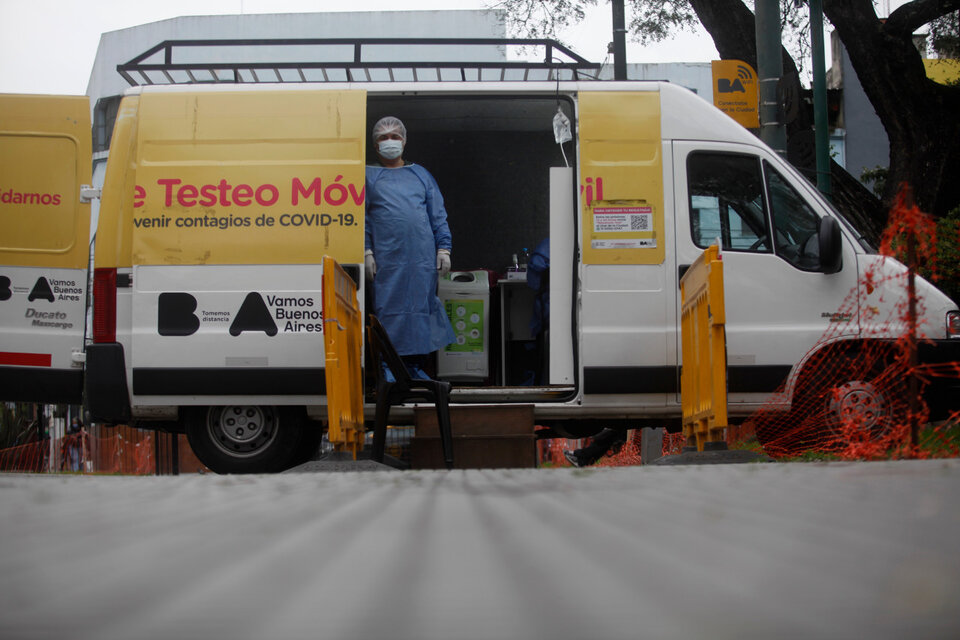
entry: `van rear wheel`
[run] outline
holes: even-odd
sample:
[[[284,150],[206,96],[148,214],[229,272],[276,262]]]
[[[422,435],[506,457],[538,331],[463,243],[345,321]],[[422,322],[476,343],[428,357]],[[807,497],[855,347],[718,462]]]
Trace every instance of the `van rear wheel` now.
[[[292,464],[298,452],[303,421],[300,412],[292,408],[254,405],[228,405],[193,408],[187,411],[185,417],[185,429],[191,446],[200,461],[216,473],[270,473],[283,470]]]

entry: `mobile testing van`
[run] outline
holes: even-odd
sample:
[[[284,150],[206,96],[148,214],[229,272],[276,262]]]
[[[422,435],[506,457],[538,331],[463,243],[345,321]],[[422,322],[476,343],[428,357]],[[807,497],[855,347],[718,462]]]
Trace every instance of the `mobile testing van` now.
[[[549,237],[549,314],[542,334],[524,346],[538,352],[533,383],[517,384],[532,361],[501,344],[486,346],[492,360],[485,380],[456,383],[452,400],[464,404],[519,403],[534,405],[536,421],[568,436],[586,435],[606,426],[632,427],[676,423],[679,417],[679,275],[706,247],[720,239],[724,261],[730,415],[743,417],[753,411],[786,380],[802,378],[804,357],[831,326],[845,345],[892,338],[858,314],[836,314],[850,294],[884,318],[903,295],[880,278],[877,289],[857,286],[866,271],[895,275],[906,268],[875,253],[801,174],[742,127],[692,92],[665,82],[601,82],[546,64],[544,80],[483,80],[483,69],[466,69],[453,81],[350,79],[244,84],[191,82],[175,64],[140,69],[168,86],[136,86],[127,91],[117,113],[101,199],[93,265],[93,320],[85,355],[85,402],[93,420],[185,432],[207,466],[225,472],[278,470],[299,460],[325,414],[321,260],[326,253],[356,273],[363,299],[364,165],[372,159],[371,125],[385,114],[402,118],[410,132],[404,158],[428,167],[441,187],[452,233],[454,270],[503,272],[516,252]],[[0,224],[0,313],[3,335],[0,374],[5,397],[47,388],[39,376],[78,378],[85,288],[87,206],[79,201],[87,134],[42,129],[39,118],[71,103],[56,98],[4,96],[0,101],[3,179]],[[920,327],[939,359],[955,359],[960,350],[960,312],[944,294],[920,279],[924,308]],[[489,315],[490,340],[508,341],[511,334],[495,324],[531,311],[502,309]],[[553,126],[559,111],[571,123],[573,140],[558,144]],[[55,163],[47,156],[67,146],[75,155]]]

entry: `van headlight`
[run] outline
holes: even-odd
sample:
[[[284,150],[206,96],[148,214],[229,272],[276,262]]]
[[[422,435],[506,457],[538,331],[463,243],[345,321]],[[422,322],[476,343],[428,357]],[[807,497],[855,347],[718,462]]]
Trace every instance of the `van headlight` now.
[[[960,338],[960,311],[948,311],[946,318],[946,330],[947,338],[957,339]]]

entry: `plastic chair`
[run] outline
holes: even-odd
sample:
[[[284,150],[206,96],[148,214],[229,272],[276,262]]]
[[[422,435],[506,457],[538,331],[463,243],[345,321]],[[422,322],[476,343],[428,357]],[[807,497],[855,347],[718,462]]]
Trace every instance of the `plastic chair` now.
[[[410,400],[418,399],[434,402],[442,445],[444,460],[448,469],[453,469],[453,454],[452,435],[449,411],[449,398],[451,386],[449,382],[411,377],[378,318],[371,314],[369,318],[368,332],[377,378],[375,423],[371,459],[382,464],[384,459],[387,423],[391,406]],[[394,381],[387,380],[383,364],[387,367],[394,377]]]

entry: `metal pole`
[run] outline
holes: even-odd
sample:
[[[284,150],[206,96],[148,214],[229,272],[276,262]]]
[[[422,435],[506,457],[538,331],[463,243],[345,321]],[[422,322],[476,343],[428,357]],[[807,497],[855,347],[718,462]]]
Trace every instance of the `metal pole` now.
[[[829,196],[832,192],[830,168],[830,157],[827,106],[823,28],[822,0],[810,0],[810,23],[812,44],[813,88],[817,183],[817,187],[824,195]]]
[[[779,0],[756,0],[756,32],[760,103],[760,139],[782,156],[786,158],[786,134],[779,97],[779,85],[782,74],[781,39]]]
[[[626,59],[626,51],[625,38],[626,34],[624,0],[612,0],[613,28],[614,80],[627,80]]]
[[[917,304],[916,283],[917,251],[916,228],[912,227],[909,231],[907,239],[908,285],[908,338],[907,342],[909,375],[908,380],[908,419],[910,431],[911,457],[915,457],[918,449],[919,441],[919,387],[916,371],[918,364],[917,341]]]
[[[180,471],[179,450],[179,435],[174,432],[171,436],[173,444],[172,445],[172,459],[171,463],[172,467],[172,475],[179,475]]]

